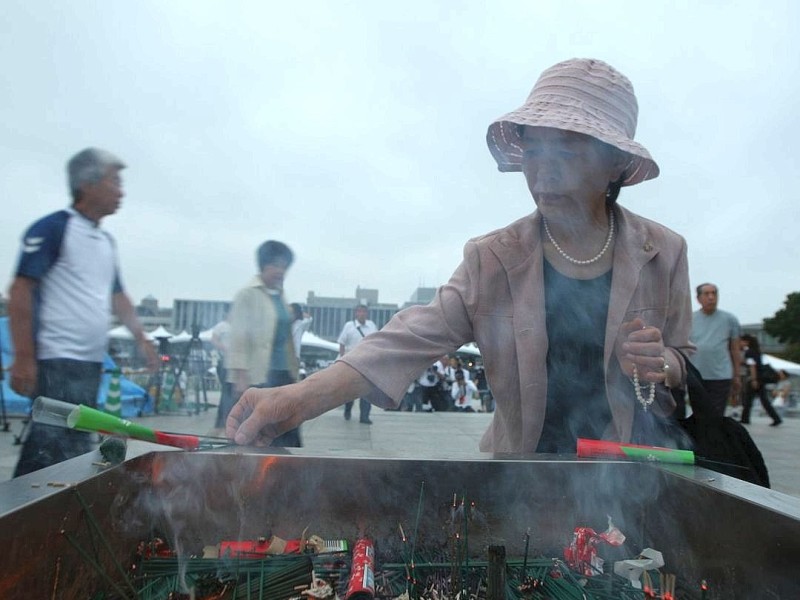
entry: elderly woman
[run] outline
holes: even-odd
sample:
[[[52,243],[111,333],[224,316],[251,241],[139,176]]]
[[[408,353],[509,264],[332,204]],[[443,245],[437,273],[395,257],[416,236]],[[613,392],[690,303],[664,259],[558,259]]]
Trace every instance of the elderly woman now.
[[[480,444],[480,450],[499,452],[574,452],[577,437],[655,443],[645,425],[653,414],[668,416],[675,406],[668,388],[681,385],[685,368],[679,350],[690,352],[691,309],[685,240],[665,227],[636,215],[616,203],[621,188],[655,178],[660,170],[645,148],[633,140],[639,108],[629,79],[600,60],[573,59],[544,70],[524,105],[489,125],[487,143],[501,171],[522,171],[537,211],[503,228],[467,242],[461,264],[428,306],[409,308],[397,314],[386,327],[328,369],[299,384],[275,390],[248,390],[228,417],[227,433],[239,443],[266,443],[276,435],[351,398],[365,396],[382,405],[398,404],[411,380],[437,357],[473,340],[481,347],[487,379],[497,403],[494,417]]]

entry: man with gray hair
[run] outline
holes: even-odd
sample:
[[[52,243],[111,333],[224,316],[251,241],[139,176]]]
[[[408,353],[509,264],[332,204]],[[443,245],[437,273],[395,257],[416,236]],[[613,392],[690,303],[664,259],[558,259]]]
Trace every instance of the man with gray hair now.
[[[741,358],[740,340],[741,330],[738,319],[732,314],[717,308],[719,294],[717,286],[712,283],[703,283],[696,287],[697,300],[701,308],[693,313],[692,326],[690,339],[698,348],[692,360],[703,378],[708,398],[712,405],[716,415],[723,417],[730,395],[738,396],[741,388],[739,373]]]
[[[68,182],[73,201],[72,206],[43,217],[31,225],[24,235],[17,269],[10,289],[8,311],[15,358],[10,370],[10,385],[17,392],[27,397],[46,396],[76,404],[95,406],[107,347],[107,331],[112,311],[132,332],[151,369],[158,365],[155,350],[145,337],[133,306],[121,283],[114,239],[100,227],[101,219],[116,212],[123,194],[120,172],[125,166],[119,158],[104,150],[88,148],[71,157],[67,165]],[[22,447],[13,477],[23,475],[92,450],[90,434],[32,422]]]

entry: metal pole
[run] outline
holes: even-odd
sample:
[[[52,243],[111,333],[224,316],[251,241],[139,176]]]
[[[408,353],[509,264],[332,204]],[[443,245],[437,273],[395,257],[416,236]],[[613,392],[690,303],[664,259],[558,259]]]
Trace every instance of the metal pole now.
[[[2,359],[2,354],[3,344],[1,334],[0,337],[0,407],[2,408],[2,412],[3,432],[9,432],[9,422],[7,416],[4,391],[4,386],[5,372]]]

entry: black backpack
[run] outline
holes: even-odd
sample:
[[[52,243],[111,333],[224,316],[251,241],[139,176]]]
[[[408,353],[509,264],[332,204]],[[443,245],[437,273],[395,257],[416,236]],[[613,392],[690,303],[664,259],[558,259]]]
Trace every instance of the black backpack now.
[[[700,466],[746,481],[769,488],[770,484],[768,472],[761,453],[745,427],[735,419],[715,415],[707,399],[703,378],[697,369],[681,351],[686,365],[688,394],[693,414],[687,418],[679,418],[678,423],[693,441],[693,450],[699,459]],[[672,394],[679,406],[683,404],[684,389],[672,390]]]
[[[770,364],[766,363],[762,363],[759,367],[759,371],[758,375],[761,385],[774,384],[778,382],[779,378],[778,374],[775,370]]]

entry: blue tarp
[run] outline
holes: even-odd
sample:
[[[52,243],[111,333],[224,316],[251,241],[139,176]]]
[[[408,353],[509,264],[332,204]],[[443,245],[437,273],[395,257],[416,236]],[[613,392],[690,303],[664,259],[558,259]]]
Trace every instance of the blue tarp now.
[[[154,409],[154,403],[144,389],[123,376],[120,381],[122,405],[122,415],[127,418],[147,414],[152,414]],[[7,372],[2,382],[2,391],[6,409],[8,415],[27,415],[30,411],[31,400],[14,392],[10,387]],[[4,317],[0,319],[0,348],[2,352],[2,363],[5,370],[12,364],[14,355],[8,325],[8,318]],[[97,401],[101,409],[104,405],[111,377],[109,373],[103,373]],[[109,355],[105,355],[104,366],[105,371],[115,368],[115,364]]]

